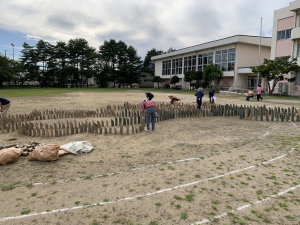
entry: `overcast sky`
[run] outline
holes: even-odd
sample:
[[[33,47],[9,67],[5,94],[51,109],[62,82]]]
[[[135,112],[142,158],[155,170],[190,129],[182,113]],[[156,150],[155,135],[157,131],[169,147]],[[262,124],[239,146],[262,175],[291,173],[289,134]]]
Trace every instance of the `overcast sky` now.
[[[174,0],[87,0],[83,1],[73,0],[0,0],[0,50],[3,55],[7,49],[6,55],[12,57],[13,52],[11,43],[15,44],[15,59],[17,58],[24,42],[33,45],[40,39],[54,43],[58,40],[67,41],[72,38],[84,38],[98,50],[104,40],[114,39],[124,41],[127,45],[131,45],[138,50],[138,54],[144,58],[148,50],[154,48],[166,51],[171,47],[178,49],[235,35],[239,34],[260,36],[260,20],[263,16],[263,36],[272,36],[272,27],[274,10],[288,6],[292,0]]]

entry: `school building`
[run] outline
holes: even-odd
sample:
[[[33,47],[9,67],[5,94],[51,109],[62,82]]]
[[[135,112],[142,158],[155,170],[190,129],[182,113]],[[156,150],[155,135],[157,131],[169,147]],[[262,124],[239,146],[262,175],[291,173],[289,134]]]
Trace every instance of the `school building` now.
[[[290,4],[287,7],[274,11],[272,42],[271,54],[270,59],[274,60],[275,58],[279,58],[285,56],[291,56],[297,58],[297,64],[300,66],[300,10],[300,0],[299,0],[288,3]],[[296,81],[291,83],[284,81],[278,82],[274,90],[274,93],[281,93],[283,94],[300,96],[300,72],[294,72],[289,74],[284,77],[291,78],[296,77]]]
[[[199,70],[203,71],[206,65],[213,63],[220,69],[223,71],[224,76],[220,84],[220,88],[223,90],[240,89],[256,89],[257,83],[257,73],[253,73],[249,67],[258,65],[260,36],[237,35],[235,36],[229,37],[201,44],[181,49],[171,52],[152,57],[155,63],[155,75],[165,79],[165,83],[169,83],[172,76],[178,75],[180,81],[175,85],[181,85],[183,89],[190,89],[190,83],[184,81],[184,73],[187,71],[195,71]],[[261,37],[261,65],[263,62],[264,58],[270,59],[271,47],[271,37]],[[262,88],[266,88],[268,86],[261,77],[259,83],[262,83]]]

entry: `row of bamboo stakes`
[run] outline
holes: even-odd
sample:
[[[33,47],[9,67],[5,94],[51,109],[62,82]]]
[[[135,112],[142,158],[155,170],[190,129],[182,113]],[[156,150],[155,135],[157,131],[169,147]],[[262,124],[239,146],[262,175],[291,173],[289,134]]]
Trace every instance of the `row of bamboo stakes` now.
[[[43,137],[56,137],[81,133],[106,134],[132,134],[141,132],[144,128],[145,122],[141,118],[141,104],[132,105],[125,101],[124,106],[112,106],[108,105],[105,109],[97,109],[93,111],[75,110],[77,111],[51,110],[47,110],[41,111],[35,110],[28,115],[9,116],[6,121],[1,127],[2,133],[14,132],[16,130],[21,135]],[[300,113],[299,109],[294,107],[285,109],[277,107],[273,108],[268,108],[265,106],[260,106],[254,107],[250,106],[238,106],[233,104],[219,105],[212,105],[208,102],[204,102],[200,110],[196,109],[194,104],[187,104],[173,105],[161,103],[157,105],[158,115],[155,122],[159,122],[175,118],[192,117],[228,116],[237,116],[241,119],[261,121],[299,121]],[[75,119],[90,117],[95,118],[98,117],[110,117],[106,120],[90,121],[86,120],[83,122]],[[71,121],[67,120],[62,122],[58,121],[52,124],[43,123],[42,120],[49,119],[53,119],[72,118]]]

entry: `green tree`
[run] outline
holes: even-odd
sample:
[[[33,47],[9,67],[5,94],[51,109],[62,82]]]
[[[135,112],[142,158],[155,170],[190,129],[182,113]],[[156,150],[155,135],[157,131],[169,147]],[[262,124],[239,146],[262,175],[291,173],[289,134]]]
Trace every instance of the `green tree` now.
[[[171,46],[166,52],[163,53],[169,53],[177,50],[175,48],[174,50]]]
[[[250,67],[254,73],[259,73],[264,79],[265,77],[268,83],[269,93],[271,95],[272,95],[275,87],[279,81],[285,80],[289,82],[294,82],[296,78],[294,77],[290,79],[284,77],[286,74],[295,72],[299,71],[299,67],[297,64],[297,59],[289,56],[278,58],[274,60],[272,60],[264,59],[264,63],[262,65],[254,67]],[[270,87],[270,83],[273,79],[273,85],[274,86]]]
[[[163,82],[165,80],[163,79],[162,78],[158,76],[154,76],[152,80],[152,82],[157,83],[158,84],[158,88],[159,88],[159,83]]]
[[[24,42],[23,45],[23,50],[21,51],[22,55],[21,56],[21,61],[23,64],[24,68],[24,72],[25,72],[28,79],[28,80],[33,81],[38,81],[41,85],[42,81],[39,75],[39,74],[38,55],[36,51],[33,46],[31,46]]]
[[[138,83],[141,76],[140,70],[141,71],[142,62],[141,57],[137,55],[137,51],[133,46],[129,46],[126,51],[126,61],[122,70],[123,70],[123,78],[126,84],[130,85],[134,83]]]
[[[184,80],[185,82],[189,82],[191,87],[191,81],[195,80],[194,79],[194,75],[195,77],[194,73],[196,72],[192,71],[187,71],[184,75]]]
[[[179,82],[179,77],[175,75],[175,76],[172,77],[170,83],[171,84],[175,84]]]
[[[219,85],[223,76],[223,72],[219,69],[213,64],[211,64],[206,66],[203,72],[203,79],[208,82],[210,81],[214,81],[215,83],[215,88],[217,92],[219,89]]]
[[[194,81],[195,79],[197,84],[199,82],[203,79],[203,71],[199,70],[194,72],[192,77]]]
[[[11,64],[8,58],[4,56],[0,55],[0,86],[2,86],[2,82],[6,82],[13,78],[12,71],[13,70],[11,66]]]
[[[118,47],[119,49],[118,43],[113,39],[112,39],[108,41],[105,40],[103,44],[99,48],[99,52],[101,59],[105,65],[106,70],[105,68],[104,72],[108,74],[106,76],[110,78],[110,82],[111,80],[114,84],[114,88],[118,74],[117,76],[116,64],[117,66],[117,52],[119,51]]]
[[[69,77],[69,71],[72,71],[69,66],[68,61],[68,53],[69,53],[67,44],[66,43],[62,41],[58,41],[54,47],[53,52],[54,50],[54,64],[55,70],[54,74],[55,80],[58,84],[56,85],[62,87],[67,87],[67,85]]]
[[[14,61],[13,70],[14,71],[13,74],[14,74],[13,79],[15,83],[16,86],[18,81],[19,82],[20,82],[23,87],[24,82],[27,80],[28,80],[27,73],[23,71],[25,71],[24,65],[22,61]]]
[[[155,64],[153,60],[152,61],[151,57],[159,55],[160,55],[164,52],[161,50],[157,50],[154,48],[147,52],[147,53],[145,57],[145,59],[143,65],[142,71],[148,73],[153,77],[155,72]]]

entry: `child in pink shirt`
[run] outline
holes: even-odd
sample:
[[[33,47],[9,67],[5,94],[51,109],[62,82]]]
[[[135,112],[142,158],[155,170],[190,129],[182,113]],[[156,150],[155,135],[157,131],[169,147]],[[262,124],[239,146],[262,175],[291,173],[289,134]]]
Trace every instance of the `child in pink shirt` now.
[[[257,100],[258,102],[260,98],[262,100],[264,99],[260,96],[261,94],[261,87],[260,86],[262,85],[258,84],[257,91]]]

